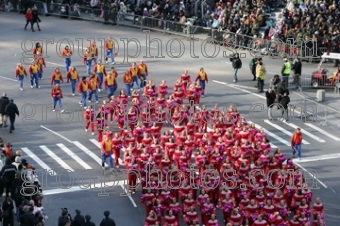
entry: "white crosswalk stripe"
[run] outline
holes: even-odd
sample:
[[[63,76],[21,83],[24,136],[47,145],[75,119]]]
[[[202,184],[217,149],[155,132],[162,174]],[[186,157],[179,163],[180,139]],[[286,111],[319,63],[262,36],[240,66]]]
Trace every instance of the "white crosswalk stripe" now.
[[[289,136],[289,140],[293,134],[294,133],[290,132],[283,128],[273,123],[268,120],[264,120],[264,122],[280,131],[285,134]],[[304,140],[301,142],[304,144],[310,144],[310,143]]]
[[[56,145],[59,147],[67,154],[71,157],[78,163],[86,169],[92,169],[92,167],[91,167],[80,158],[68,148],[64,145],[60,143]]]
[[[39,146],[42,150],[59,164],[65,169],[70,170],[72,172],[74,172],[74,170],[66,163],[59,157],[53,152],[48,148],[45,146]]]
[[[42,169],[46,169],[49,174],[52,175],[56,175],[56,172],[54,171],[38,157],[31,151],[28,148],[24,147],[20,149],[28,156],[36,162]]]
[[[337,137],[325,131],[314,125],[310,123],[303,123],[307,126],[323,134],[336,141],[340,141],[340,138]]]
[[[305,135],[311,138],[323,143],[326,142],[326,141],[314,135],[303,129],[298,126],[291,123],[284,123],[295,129],[298,128],[300,128],[303,135]]]
[[[100,157],[97,157],[99,156],[95,154],[82,144],[80,142],[76,141],[74,141],[73,144],[74,144],[80,149],[88,155],[93,159],[94,159],[100,166],[102,161]],[[105,166],[108,166],[106,163]]]

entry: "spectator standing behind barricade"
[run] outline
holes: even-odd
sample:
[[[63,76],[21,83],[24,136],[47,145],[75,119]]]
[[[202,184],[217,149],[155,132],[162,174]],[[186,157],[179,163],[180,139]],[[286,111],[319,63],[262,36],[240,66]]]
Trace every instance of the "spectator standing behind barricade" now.
[[[8,114],[7,116],[5,109],[6,111],[6,108],[9,103],[9,98],[8,98],[6,93],[3,93],[2,97],[0,99],[0,113],[1,119],[0,124],[1,122],[0,126],[7,127],[7,120]]]
[[[110,211],[105,211],[104,214],[105,218],[101,221],[100,226],[116,226],[115,222],[114,221],[114,220],[109,217],[110,213]]]
[[[109,36],[105,43],[106,54],[105,61],[107,64],[108,62],[108,57],[112,58],[111,59],[112,65],[115,64],[115,59],[114,61],[115,54],[114,49],[115,45],[113,39],[112,41],[112,36]],[[107,13],[106,11],[105,13]]]
[[[298,88],[301,86],[302,65],[302,64],[299,58],[298,57],[294,60],[293,64],[292,69],[294,72],[293,79],[293,83],[291,84],[295,84],[297,89]]]
[[[204,98],[205,92],[205,87],[207,83],[208,85],[208,76],[206,72],[205,73],[204,68],[200,68],[200,70],[197,75],[195,81],[199,81],[200,85],[202,89],[201,97]]]
[[[301,131],[300,127],[299,129],[298,127],[293,134],[291,140],[291,145],[293,149],[293,156],[295,157],[297,151],[297,154],[300,161],[301,157],[301,146],[303,137]]]
[[[74,66],[71,66],[70,69],[67,74],[66,79],[67,79],[67,83],[69,83],[71,81],[72,96],[75,96],[76,86],[77,88],[77,82],[79,82],[79,76],[78,72]]]
[[[9,197],[9,193],[11,192],[11,186],[15,179],[17,169],[16,166],[12,165],[12,161],[8,158],[7,158],[4,166],[1,170],[0,172],[0,176],[2,179],[5,185],[6,192],[6,196]]]
[[[51,95],[53,99],[53,112],[55,112],[55,109],[58,102],[60,112],[63,113],[64,111],[62,107],[62,101],[61,103],[63,96],[62,91],[59,84],[56,84],[52,90]]]
[[[258,59],[254,58],[249,62],[249,67],[251,72],[253,76],[253,81],[257,80],[256,79],[256,68],[257,60]]]
[[[289,122],[288,121],[288,105],[290,102],[290,98],[287,92],[284,92],[284,94],[280,102],[280,104],[282,116],[280,120],[283,121]]]
[[[282,80],[284,80],[286,85],[288,86],[289,78],[291,71],[291,65],[287,58],[284,58],[284,63],[281,70]]]
[[[2,202],[3,224],[4,226],[8,226],[8,225],[12,226],[14,225],[14,221],[13,208],[14,210],[13,200],[7,195],[7,196],[3,203]],[[7,193],[7,191],[5,192]]]
[[[26,23],[24,29],[27,30],[27,27],[30,23],[31,27],[32,32],[34,32],[32,18],[33,20],[32,12],[30,8],[28,8],[25,15],[26,21]]]
[[[234,78],[233,82],[236,83],[238,81],[238,77],[237,76],[238,70],[242,68],[242,62],[240,58],[239,57],[239,53],[237,53],[233,55],[230,59],[232,62],[232,66],[234,69]]]
[[[15,77],[19,82],[19,87],[22,92],[23,90],[23,86],[24,76],[28,77],[27,76],[27,73],[25,69],[20,62],[19,64],[18,62],[15,72]],[[0,112],[1,114],[1,110]]]
[[[266,101],[268,109],[268,116],[269,120],[272,120],[272,108],[274,105],[276,98],[276,94],[272,88],[273,87],[269,87],[267,91],[266,92]]]
[[[263,62],[262,61],[258,63],[256,69],[256,75],[258,82],[258,89],[260,93],[265,92],[263,91],[265,76],[266,78],[266,69]]]
[[[103,85],[104,77],[105,76],[107,75],[105,67],[105,65],[103,65],[101,60],[98,60],[98,63],[94,65],[93,72],[96,73],[99,78],[98,92],[101,92],[103,90],[102,85]]]
[[[105,77],[104,82],[104,89],[107,90],[108,94],[108,99],[110,99],[114,94],[117,88],[117,84],[116,79],[118,76],[118,74],[114,68],[113,66],[111,69],[111,70],[107,76]]]
[[[15,130],[14,124],[15,122],[16,116],[19,116],[19,111],[16,104],[14,102],[12,98],[10,101],[9,99],[9,104],[7,105],[5,109],[5,113],[9,118],[10,124],[9,131],[11,134],[13,130]]]
[[[39,24],[41,22],[41,18],[40,20],[38,13],[38,9],[36,5],[34,5],[34,7],[32,9],[32,29],[34,25],[36,22],[38,29],[38,31],[41,31]]]
[[[62,56],[64,59],[65,69],[67,74],[69,71],[69,69],[71,65],[71,58],[72,54],[73,54],[71,50],[70,50],[68,45],[66,45],[64,49],[61,54],[62,54]]]

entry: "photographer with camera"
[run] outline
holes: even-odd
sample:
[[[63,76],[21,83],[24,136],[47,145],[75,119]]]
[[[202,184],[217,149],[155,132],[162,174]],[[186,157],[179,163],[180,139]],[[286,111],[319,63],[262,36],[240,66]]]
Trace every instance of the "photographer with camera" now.
[[[240,58],[239,57],[239,53],[236,53],[235,55],[234,53],[230,59],[232,63],[232,67],[234,68],[234,78],[233,82],[236,83],[238,80],[237,76],[238,70],[242,68],[242,62]]]

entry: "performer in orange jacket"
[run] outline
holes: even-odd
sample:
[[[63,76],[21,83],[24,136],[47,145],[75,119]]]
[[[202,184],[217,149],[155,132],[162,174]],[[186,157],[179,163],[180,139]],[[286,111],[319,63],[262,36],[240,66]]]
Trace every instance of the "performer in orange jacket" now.
[[[129,73],[132,79],[132,83],[130,89],[130,90],[133,89],[134,83],[136,83],[137,87],[137,89],[141,89],[140,88],[138,81],[138,80],[140,77],[138,73],[138,66],[137,68],[136,63],[132,63],[132,65],[129,69]],[[131,96],[130,94],[129,96]]]
[[[126,88],[126,92],[130,98],[131,94],[131,90],[133,86],[133,81],[134,81],[132,76],[129,70],[127,71],[126,71],[123,77],[123,81],[125,84]]]
[[[64,59],[66,73],[70,72],[69,71],[69,69],[71,65],[71,58],[72,54],[73,54],[68,45],[67,44],[62,52],[62,56]]]
[[[53,99],[53,111],[55,111],[56,104],[58,103],[59,107],[61,113],[65,112],[64,111],[62,107],[62,104],[61,99],[63,98],[62,91],[59,84],[56,84],[52,90],[51,95]]]
[[[85,64],[87,67],[87,74],[90,75],[91,73],[91,67],[93,58],[92,55],[91,49],[92,48],[88,47],[84,54],[83,59],[84,66]]]
[[[86,100],[87,101],[88,84],[89,83],[85,80],[88,79],[84,76],[83,78],[82,76],[82,80],[78,85],[78,92],[81,93],[81,99],[79,103],[81,105],[86,109],[87,104]]]
[[[115,59],[114,61],[115,54],[114,49],[115,45],[113,39],[112,41],[112,36],[109,36],[105,43],[106,56],[105,59],[106,63],[108,63],[108,57],[112,57],[111,58],[112,65],[115,64]]]
[[[39,66],[36,61],[37,60],[33,60],[31,64],[28,69],[29,75],[30,73],[30,78],[31,88],[35,87],[34,86],[34,82],[36,86],[36,88],[40,88],[39,83],[38,72],[39,74]]]
[[[140,87],[141,89],[146,86],[146,78],[148,75],[148,69],[147,65],[142,61],[144,60],[141,60],[139,65],[137,66],[138,70],[138,74],[140,79]]]
[[[91,79],[88,83],[89,96],[88,97],[89,102],[91,102],[92,98],[93,94],[94,96],[94,100],[95,98],[96,103],[98,103],[98,97],[97,92],[98,86],[98,82],[96,78],[91,78]]]
[[[297,128],[292,136],[291,143],[291,145],[293,149],[293,153],[294,157],[297,151],[298,158],[300,159],[301,157],[301,146],[303,138],[301,133],[301,129],[299,128]]]
[[[112,149],[112,142],[107,135],[101,143],[101,148],[102,168],[105,169],[105,165],[107,158],[108,160],[108,161],[110,169],[113,169]]]
[[[96,45],[95,41],[92,41],[90,48],[91,50],[93,60],[96,65],[97,63],[98,53],[98,49]]]
[[[63,81],[64,83],[63,78],[60,72],[59,68],[55,68],[55,69],[51,77],[51,81],[50,83],[51,85],[55,84],[54,85],[63,83]]]
[[[93,106],[88,106],[85,112],[84,113],[84,117],[86,122],[85,125],[85,132],[87,132],[89,127],[90,127],[92,135],[94,135],[94,126],[95,112],[92,107]]]
[[[103,65],[101,60],[99,60],[97,64],[96,63],[93,69],[93,72],[96,73],[99,78],[100,82],[99,80],[99,86],[98,91],[101,92],[102,88],[103,81],[104,79],[104,75],[106,76],[107,74],[105,69],[105,65]]]
[[[39,42],[37,42],[34,49],[33,49],[32,53],[34,58],[36,58],[37,54],[43,54],[43,50],[42,47]]]
[[[118,76],[118,74],[114,68],[113,66],[111,69],[111,70],[108,75],[107,74],[104,80],[104,89],[108,91],[108,99],[110,99],[114,94],[117,89],[117,84],[116,79]]]
[[[42,54],[38,52],[36,55],[37,65],[38,63],[39,69],[38,73],[38,77],[41,81],[43,78],[43,67],[46,68],[45,60],[44,59],[41,55]]]
[[[19,64],[18,62],[15,72],[15,78],[18,79],[19,83],[19,87],[22,92],[23,90],[23,84],[24,76],[28,77],[27,76],[27,73],[25,69],[20,62]]]
[[[66,80],[67,78],[67,82],[68,84],[71,80],[72,95],[75,96],[76,86],[77,86],[77,82],[79,82],[79,76],[78,72],[74,66],[73,66],[69,68],[71,69],[67,72]]]
[[[199,81],[200,83],[201,88],[202,86],[202,97],[204,97],[205,93],[204,94],[205,90],[206,83],[207,85],[208,83],[208,76],[206,72],[205,72],[203,68],[200,68],[200,71],[199,71],[195,80],[195,81]]]

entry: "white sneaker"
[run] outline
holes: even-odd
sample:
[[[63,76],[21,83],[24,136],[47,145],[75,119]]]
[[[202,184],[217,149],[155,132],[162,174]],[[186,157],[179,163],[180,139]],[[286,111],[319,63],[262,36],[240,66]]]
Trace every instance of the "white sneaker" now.
[[[88,132],[88,129],[85,129],[85,132]]]
[[[82,103],[83,102],[79,101],[79,104],[82,105]]]
[[[44,78],[41,78],[42,81]]]
[[[116,64],[114,63],[116,62],[112,62],[112,65]]]
[[[108,62],[109,61],[105,61],[106,65]]]
[[[21,91],[23,91],[23,88],[20,88]]]
[[[54,112],[55,112],[55,109],[51,110]]]
[[[88,109],[86,108],[88,107],[84,107],[84,110]]]
[[[202,95],[202,98],[204,98],[204,95]]]
[[[101,89],[98,89],[98,92],[101,92]]]
[[[96,101],[96,105],[97,104],[100,102]]]
[[[64,113],[65,111],[66,110],[61,110],[61,113]]]
[[[89,103],[91,103],[91,100],[89,100]]]
[[[91,135],[95,135],[95,133],[91,133]]]
[[[73,96],[75,96],[74,92],[72,95]]]
[[[32,89],[35,87],[31,86]]]

